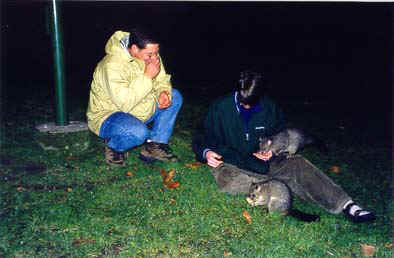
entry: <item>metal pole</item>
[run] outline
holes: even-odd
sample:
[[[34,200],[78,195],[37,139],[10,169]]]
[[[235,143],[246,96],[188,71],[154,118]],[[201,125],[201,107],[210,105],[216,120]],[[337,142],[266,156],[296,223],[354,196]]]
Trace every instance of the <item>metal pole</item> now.
[[[61,27],[60,11],[56,0],[51,0],[49,17],[52,30],[51,31],[52,40],[54,55],[54,61],[55,67],[54,73],[55,77],[56,111],[56,124],[60,126],[64,126],[68,124],[66,115],[65,88],[64,65],[64,61],[63,52],[64,54],[63,45],[63,39]]]

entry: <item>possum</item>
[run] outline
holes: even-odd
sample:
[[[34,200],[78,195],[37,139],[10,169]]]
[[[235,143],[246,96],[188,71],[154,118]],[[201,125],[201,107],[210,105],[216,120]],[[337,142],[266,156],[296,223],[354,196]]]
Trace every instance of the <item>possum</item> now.
[[[290,191],[287,186],[283,183],[274,179],[262,181],[251,184],[248,197],[246,198],[247,202],[253,206],[267,206],[269,213],[274,211],[278,212],[282,215],[287,215],[295,218],[299,220],[307,222],[311,222],[320,220],[320,216],[316,215],[304,213],[298,210],[291,207],[291,196]]]
[[[260,138],[259,141],[259,152],[265,152],[272,151],[273,155],[277,156],[281,155],[285,155],[289,158],[295,155],[298,150],[309,144],[318,144],[319,149],[323,152],[327,151],[324,144],[318,142],[317,140],[305,135],[301,130],[293,128],[288,128],[272,136],[268,137]]]
[[[290,192],[287,186],[279,181],[275,180],[269,180],[255,183],[252,183],[249,190],[249,194],[247,198],[248,203],[254,206],[266,205],[269,212],[277,211],[286,216],[290,208],[291,197],[290,196]]]

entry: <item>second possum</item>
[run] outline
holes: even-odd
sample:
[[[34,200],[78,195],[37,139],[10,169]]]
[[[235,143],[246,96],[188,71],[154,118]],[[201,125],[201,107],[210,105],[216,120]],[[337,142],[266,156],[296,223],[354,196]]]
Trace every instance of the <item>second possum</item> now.
[[[277,180],[269,180],[267,181],[263,181],[251,184],[248,197],[246,199],[249,204],[253,206],[267,206],[269,213],[274,211],[278,212],[282,215],[286,215],[291,216],[297,219],[306,222],[320,221],[320,217],[318,215],[308,214],[300,211],[291,207],[291,200],[292,202],[290,191],[287,186],[283,183]]]
[[[248,203],[254,206],[266,205],[269,212],[276,211],[280,212],[283,215],[287,215],[290,208],[291,202],[290,191],[286,185],[276,180],[268,180],[270,181],[265,181],[254,183],[250,186],[249,196],[246,199]]]

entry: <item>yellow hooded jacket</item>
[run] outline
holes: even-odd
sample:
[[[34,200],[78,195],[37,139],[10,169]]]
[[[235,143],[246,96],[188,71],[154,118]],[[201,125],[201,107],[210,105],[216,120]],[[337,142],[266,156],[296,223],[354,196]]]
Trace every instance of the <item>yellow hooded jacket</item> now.
[[[151,118],[155,111],[158,98],[162,91],[168,91],[171,99],[171,92],[172,88],[170,80],[171,76],[166,73],[163,65],[161,61],[161,69],[158,75],[152,79],[144,75],[145,63],[141,60],[132,57],[128,51],[127,46],[129,32],[117,31],[110,37],[105,47],[106,56],[97,64],[94,72],[90,92],[89,102],[87,112],[87,119],[89,129],[98,135],[101,126],[105,119],[115,112],[124,112],[132,115],[144,122]]]

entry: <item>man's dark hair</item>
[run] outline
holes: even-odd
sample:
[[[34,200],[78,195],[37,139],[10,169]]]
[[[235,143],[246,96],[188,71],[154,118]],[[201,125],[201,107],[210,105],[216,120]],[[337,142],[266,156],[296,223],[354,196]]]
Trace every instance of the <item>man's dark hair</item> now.
[[[262,80],[262,76],[260,73],[253,71],[249,70],[245,70],[240,73],[240,77],[237,85],[238,97],[238,101],[241,103],[246,104],[251,106],[255,106],[258,102],[263,93]]]
[[[145,48],[147,44],[158,44],[159,40],[153,30],[146,27],[144,27],[138,26],[140,27],[133,28],[130,33],[129,40],[128,48],[130,48],[133,44],[137,45],[138,48],[143,49]]]

